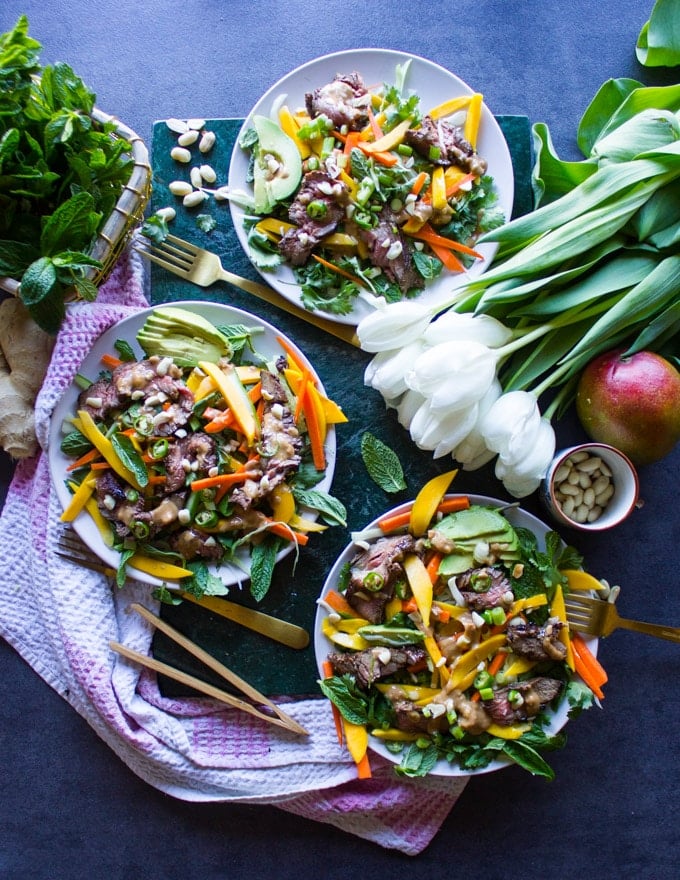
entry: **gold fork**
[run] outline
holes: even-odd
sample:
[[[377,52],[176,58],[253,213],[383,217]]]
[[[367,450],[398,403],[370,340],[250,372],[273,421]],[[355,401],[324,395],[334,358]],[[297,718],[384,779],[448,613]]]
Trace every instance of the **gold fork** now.
[[[680,627],[675,627],[632,620],[620,617],[614,604],[603,600],[580,594],[570,593],[565,598],[566,615],[570,628],[576,631],[598,637],[606,637],[619,628],[643,633],[660,638],[680,643]]]
[[[295,649],[305,649],[309,643],[309,633],[303,628],[289,622],[216,596],[207,596],[197,597],[185,591],[172,589],[184,599],[202,607],[282,644]],[[112,577],[116,574],[114,569],[104,564],[81,540],[71,528],[65,528],[60,531],[57,541],[58,546],[57,555],[69,560],[78,565]]]
[[[147,259],[185,280],[202,287],[207,287],[218,281],[225,281],[252,294],[257,297],[356,347],[360,345],[353,326],[336,323],[287,301],[269,287],[239,276],[225,269],[218,255],[173,235],[167,235],[166,239],[159,244],[154,244],[150,241],[143,247],[136,243],[135,250]]]

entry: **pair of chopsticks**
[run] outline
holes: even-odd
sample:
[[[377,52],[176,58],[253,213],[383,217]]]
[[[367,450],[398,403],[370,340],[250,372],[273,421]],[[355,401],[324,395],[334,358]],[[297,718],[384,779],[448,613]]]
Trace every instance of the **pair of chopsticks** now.
[[[115,641],[109,642],[112,650],[124,657],[228,705],[239,709],[260,719],[300,735],[309,735],[307,730],[299,724],[259,691],[208,653],[142,605],[134,603],[130,607],[177,644],[203,663],[257,704],[267,707],[273,714],[261,711],[254,705],[167,664],[133,650]]]

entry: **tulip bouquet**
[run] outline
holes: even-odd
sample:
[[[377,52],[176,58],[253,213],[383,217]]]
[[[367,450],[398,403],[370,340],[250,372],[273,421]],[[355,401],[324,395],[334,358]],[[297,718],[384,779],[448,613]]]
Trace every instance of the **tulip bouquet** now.
[[[602,87],[581,120],[578,140],[586,158],[581,162],[562,162],[554,155],[545,125],[533,126],[538,153],[534,182],[540,207],[485,235],[483,240],[499,242],[496,260],[487,273],[456,288],[447,301],[428,306],[413,300],[384,305],[359,323],[357,333],[362,349],[375,355],[366,368],[365,383],[380,392],[419,448],[432,451],[435,457],[450,455],[465,469],[473,470],[497,457],[495,473],[513,497],[525,497],[537,488],[555,452],[555,436],[551,420],[572,401],[580,372],[597,354],[621,345],[630,354],[645,348],[660,350],[680,333],[680,125],[680,85],[650,90],[631,80],[611,80]],[[556,393],[542,413],[538,401],[549,388]]]

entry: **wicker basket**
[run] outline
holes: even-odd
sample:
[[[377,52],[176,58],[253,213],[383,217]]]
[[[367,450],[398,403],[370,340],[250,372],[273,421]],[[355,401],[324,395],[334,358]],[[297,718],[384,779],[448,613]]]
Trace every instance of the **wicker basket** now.
[[[112,123],[116,126],[112,136],[125,139],[131,146],[131,153],[134,163],[132,172],[113,211],[99,232],[90,250],[90,255],[102,264],[100,269],[90,268],[84,273],[98,286],[107,279],[115,263],[137,225],[141,222],[150,195],[152,173],[146,146],[140,137],[114,117],[94,108],[91,116],[98,124]],[[0,277],[0,289],[16,296],[19,294],[20,282],[14,278]]]

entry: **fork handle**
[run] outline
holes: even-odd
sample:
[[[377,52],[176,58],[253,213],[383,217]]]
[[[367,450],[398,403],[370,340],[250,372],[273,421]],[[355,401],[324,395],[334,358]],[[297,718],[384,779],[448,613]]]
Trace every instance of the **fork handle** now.
[[[622,618],[617,621],[617,627],[649,635],[678,643],[680,643],[680,628],[644,622]]]
[[[220,276],[221,280],[225,281],[273,305],[302,320],[315,326],[353,346],[359,347],[359,343],[354,326],[336,323],[298,306],[290,302],[265,285],[241,277],[222,268]]]

